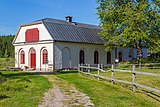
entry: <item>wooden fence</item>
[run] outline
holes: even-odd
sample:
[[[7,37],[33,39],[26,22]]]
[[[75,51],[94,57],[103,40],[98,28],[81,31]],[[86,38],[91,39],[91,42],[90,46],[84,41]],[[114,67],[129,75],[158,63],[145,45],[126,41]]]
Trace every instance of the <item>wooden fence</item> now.
[[[113,85],[115,82],[125,83],[126,84],[133,85],[133,92],[136,92],[137,87],[139,87],[155,92],[160,93],[160,90],[158,89],[153,88],[143,85],[136,83],[136,75],[138,74],[142,75],[153,76],[160,77],[160,74],[151,73],[141,72],[137,72],[135,68],[136,68],[134,64],[132,70],[126,70],[114,69],[114,67],[115,66],[111,65],[111,69],[107,71],[106,71],[102,69],[101,70],[102,66],[99,64],[98,63],[98,67],[91,67],[90,64],[87,64],[87,66],[85,65],[80,65],[79,63],[78,68],[79,73],[81,73],[89,75],[96,77],[97,77],[98,81],[99,79],[103,79],[111,81]],[[115,72],[124,72],[122,73],[127,72],[132,73],[132,82],[125,81],[123,80],[119,80],[114,78]],[[110,71],[112,72],[111,77],[111,78],[106,77],[104,76],[100,76],[100,72],[107,72]],[[98,71],[97,74],[91,74],[91,69],[97,70]],[[88,71],[86,72],[84,72],[84,71],[85,68],[85,71]]]

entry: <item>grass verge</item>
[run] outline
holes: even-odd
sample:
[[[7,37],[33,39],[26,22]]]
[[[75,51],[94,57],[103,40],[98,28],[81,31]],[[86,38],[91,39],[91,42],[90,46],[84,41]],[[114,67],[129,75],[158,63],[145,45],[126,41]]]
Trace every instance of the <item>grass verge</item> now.
[[[45,77],[38,75],[37,75],[30,73],[7,71],[0,71],[1,73],[1,77],[6,81],[2,81],[0,84],[0,107],[37,107],[37,106],[41,101],[43,97],[44,92],[46,92],[51,86],[51,85]]]
[[[77,74],[79,73],[64,73],[62,72],[61,74],[57,74],[58,77],[72,84],[77,88],[84,93],[86,93],[89,97],[90,95],[91,100],[92,100],[96,107],[129,107],[127,106],[134,107],[150,107],[150,106],[154,107],[158,107],[160,103],[157,101],[140,93],[134,93],[131,91],[122,87],[121,87],[114,85],[113,85],[108,82],[106,82],[98,81],[94,79],[90,79],[86,77],[84,77],[80,75]]]

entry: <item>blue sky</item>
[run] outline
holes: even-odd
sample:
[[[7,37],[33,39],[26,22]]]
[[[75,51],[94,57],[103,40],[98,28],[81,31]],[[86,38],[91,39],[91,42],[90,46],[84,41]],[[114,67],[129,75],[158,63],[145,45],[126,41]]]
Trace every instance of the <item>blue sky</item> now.
[[[19,26],[22,24],[28,23],[39,19],[46,18],[46,17],[58,19],[65,20],[65,16],[67,16],[69,15],[73,17],[73,21],[75,21],[85,23],[98,25],[99,24],[99,20],[97,15],[95,14],[97,13],[96,8],[97,7],[96,0],[0,0],[0,35],[16,34],[17,31]]]

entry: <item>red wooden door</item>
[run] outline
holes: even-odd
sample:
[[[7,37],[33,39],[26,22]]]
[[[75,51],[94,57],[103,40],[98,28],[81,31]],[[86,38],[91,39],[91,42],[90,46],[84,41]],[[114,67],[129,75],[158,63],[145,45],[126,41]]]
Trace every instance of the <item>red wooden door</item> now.
[[[30,60],[31,68],[35,68],[36,70],[36,53],[34,49],[31,49],[30,58]]]

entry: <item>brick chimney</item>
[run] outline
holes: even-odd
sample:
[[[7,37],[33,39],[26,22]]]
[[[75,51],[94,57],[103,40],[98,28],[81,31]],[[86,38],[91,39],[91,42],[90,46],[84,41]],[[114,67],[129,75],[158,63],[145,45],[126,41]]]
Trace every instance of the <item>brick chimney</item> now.
[[[67,16],[65,17],[67,22],[72,23],[72,17],[71,16]]]

